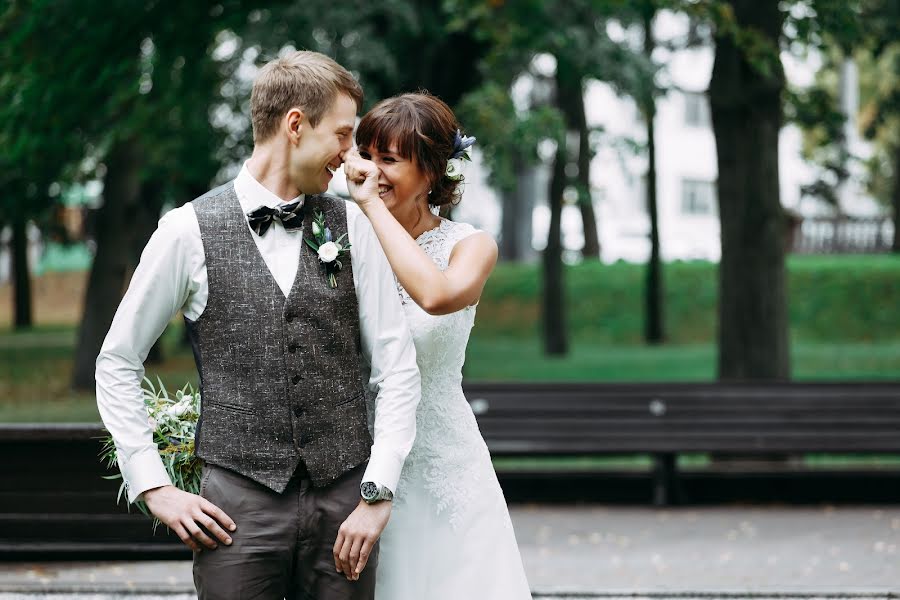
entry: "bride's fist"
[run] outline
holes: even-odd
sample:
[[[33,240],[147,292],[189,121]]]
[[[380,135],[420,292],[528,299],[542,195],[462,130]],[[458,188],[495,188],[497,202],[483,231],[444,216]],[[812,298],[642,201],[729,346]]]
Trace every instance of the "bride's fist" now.
[[[378,192],[378,180],[380,173],[376,165],[372,162],[361,157],[356,148],[352,148],[345,153],[343,166],[349,192],[352,198],[361,208],[365,208],[368,203],[379,199]]]

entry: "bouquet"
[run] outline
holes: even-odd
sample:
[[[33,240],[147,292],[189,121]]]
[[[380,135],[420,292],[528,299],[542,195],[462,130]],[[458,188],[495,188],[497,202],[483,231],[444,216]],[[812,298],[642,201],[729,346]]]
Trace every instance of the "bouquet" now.
[[[158,378],[159,388],[155,387],[149,379],[144,377],[143,398],[154,440],[157,445],[161,459],[173,484],[180,489],[195,494],[199,494],[202,462],[194,453],[194,439],[200,412],[200,395],[189,383],[171,396]],[[110,468],[117,466],[117,449],[111,436],[107,436],[103,441],[101,459]],[[151,516],[143,500],[139,500],[135,503],[142,513]],[[118,490],[117,503],[120,501],[125,490],[124,480]],[[121,479],[123,475],[119,474],[104,477],[110,479]],[[158,520],[154,518],[154,531],[159,524]]]

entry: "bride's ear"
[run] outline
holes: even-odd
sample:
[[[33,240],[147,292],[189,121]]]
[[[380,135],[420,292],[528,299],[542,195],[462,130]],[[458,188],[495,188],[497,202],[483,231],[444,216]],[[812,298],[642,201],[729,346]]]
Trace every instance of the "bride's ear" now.
[[[299,143],[300,137],[302,136],[303,128],[306,123],[304,113],[300,108],[294,107],[289,110],[285,116],[284,122],[288,137],[291,143],[295,145]]]

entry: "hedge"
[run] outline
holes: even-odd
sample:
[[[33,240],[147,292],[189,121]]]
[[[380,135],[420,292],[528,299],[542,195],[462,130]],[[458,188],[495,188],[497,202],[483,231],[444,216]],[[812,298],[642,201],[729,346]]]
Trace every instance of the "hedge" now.
[[[841,341],[900,340],[900,255],[869,256],[790,256],[787,263],[789,312],[792,339],[796,341]],[[595,261],[565,268],[565,278],[568,327],[574,339],[597,342],[638,343],[642,342],[645,266],[626,263],[605,265]],[[515,338],[533,337],[540,328],[541,273],[539,265],[506,264],[500,263],[486,286],[479,308],[474,336]],[[715,342],[718,264],[703,262],[675,262],[664,265],[664,316],[667,339],[676,343]]]

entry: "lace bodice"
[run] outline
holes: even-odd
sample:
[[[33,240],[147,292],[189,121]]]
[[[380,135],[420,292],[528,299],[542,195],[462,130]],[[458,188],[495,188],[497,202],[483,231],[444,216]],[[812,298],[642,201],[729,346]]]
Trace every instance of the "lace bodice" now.
[[[481,481],[493,475],[489,454],[478,429],[476,421],[461,388],[465,352],[477,308],[470,306],[451,314],[437,316],[428,314],[417,305],[398,282],[398,290],[415,345],[422,383],[422,395],[417,414],[417,430],[415,442],[405,464],[398,486],[395,502],[399,508],[403,503],[403,488],[412,477],[422,479],[427,490],[433,495],[435,510],[439,513],[449,510],[450,524],[454,525],[475,494]],[[440,226],[422,234],[415,240],[442,271],[448,267],[450,256],[455,244],[478,231],[471,225],[442,219]]]
[[[452,314],[435,316],[427,313],[414,302],[398,281],[397,286],[411,332],[415,342],[419,366],[423,379],[440,379],[442,383],[459,385],[470,331],[474,324],[475,307],[471,306]],[[447,269],[451,252],[456,243],[478,231],[470,225],[442,219],[439,227],[427,231],[417,238],[417,243],[442,271]]]

